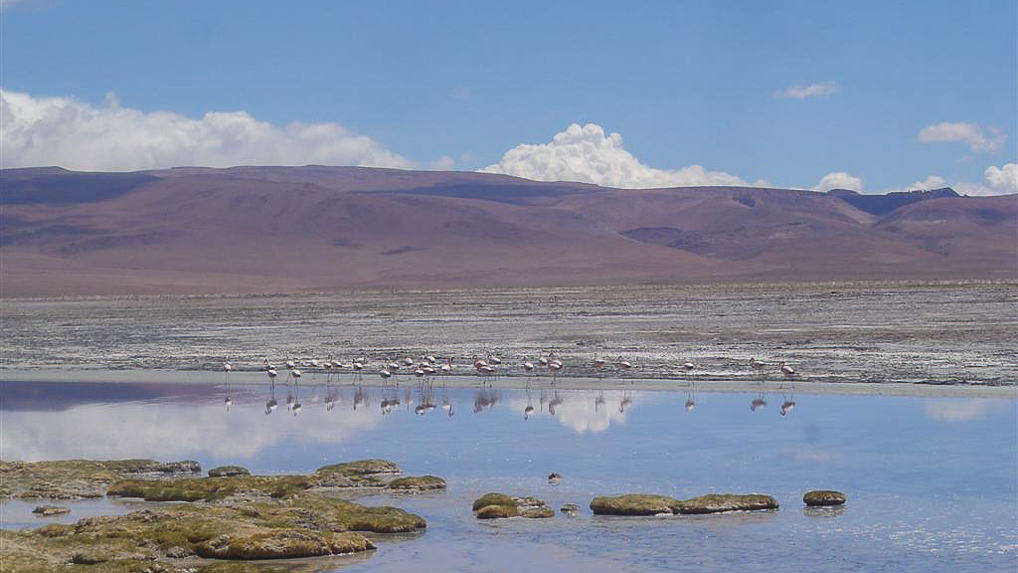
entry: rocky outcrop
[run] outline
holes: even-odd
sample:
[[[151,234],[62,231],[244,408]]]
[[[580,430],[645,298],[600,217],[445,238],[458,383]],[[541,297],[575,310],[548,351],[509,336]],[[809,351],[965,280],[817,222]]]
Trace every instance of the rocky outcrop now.
[[[703,514],[736,511],[751,511],[777,509],[779,505],[776,499],[770,496],[758,494],[711,494],[684,500],[680,500],[666,496],[647,494],[628,494],[614,497],[597,497],[590,503],[590,509],[597,515],[612,515],[641,516],[665,514]]]
[[[844,493],[832,490],[814,490],[806,493],[803,498],[803,502],[808,506],[814,507],[823,506],[837,506],[845,504],[847,499]]]
[[[209,477],[231,477],[243,475],[250,475],[250,471],[242,466],[230,465],[225,466],[220,466],[207,471]]]

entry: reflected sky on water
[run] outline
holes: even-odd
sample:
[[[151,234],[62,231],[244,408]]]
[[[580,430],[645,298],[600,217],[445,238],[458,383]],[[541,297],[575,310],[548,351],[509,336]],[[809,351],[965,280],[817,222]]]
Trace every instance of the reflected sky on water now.
[[[384,567],[388,570],[517,570],[563,560],[588,570],[676,570],[701,568],[815,570],[1003,570],[1014,569],[1018,552],[1018,443],[1015,400],[809,395],[791,386],[783,392],[727,394],[690,390],[683,392],[630,392],[618,389],[580,391],[476,389],[406,384],[384,388],[344,384],[322,385],[208,385],[64,383],[2,383],[3,431],[0,441],[4,459],[127,458],[196,459],[206,466],[241,464],[257,473],[308,472],[325,463],[369,457],[397,460],[407,474],[440,474],[450,483],[446,493],[411,498],[367,497],[365,503],[394,504],[422,514],[430,523],[423,537],[384,543],[371,558],[343,569]],[[591,516],[587,506],[593,496],[648,491],[682,498],[713,492],[774,494],[783,507],[768,514],[659,518],[605,518]],[[471,500],[487,491],[535,495],[553,504],[578,503],[584,511],[576,518],[479,522],[469,512]],[[850,501],[843,512],[805,512],[800,498],[805,491],[820,488],[846,491]],[[550,486],[545,478],[553,471],[565,476],[560,486]]]

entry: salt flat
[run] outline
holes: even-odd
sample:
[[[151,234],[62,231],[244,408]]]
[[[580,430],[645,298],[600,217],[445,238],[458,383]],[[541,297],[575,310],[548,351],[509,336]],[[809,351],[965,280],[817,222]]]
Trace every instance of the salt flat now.
[[[796,368],[795,383],[821,383],[1009,386],[1018,382],[1018,284],[1007,282],[840,283],[607,287],[442,291],[399,291],[267,296],[151,297],[67,299],[7,299],[3,301],[2,365],[5,377],[74,378],[85,370],[128,371],[136,380],[141,371],[217,371],[228,359],[238,371],[258,371],[267,357],[279,366],[285,360],[368,358],[364,376],[373,380],[385,360],[430,355],[453,359],[454,372],[474,384],[472,357],[499,356],[504,366],[487,382],[505,386],[551,383],[551,374],[541,369],[528,380],[521,365],[552,353],[566,365],[554,381],[560,385],[626,384],[638,380],[661,382],[746,385],[786,382],[775,367],[782,360]],[[747,366],[751,356],[770,365],[760,374]],[[595,356],[609,361],[601,370],[592,367]],[[613,365],[620,359],[635,365],[626,371]],[[304,381],[324,374],[307,372]]]

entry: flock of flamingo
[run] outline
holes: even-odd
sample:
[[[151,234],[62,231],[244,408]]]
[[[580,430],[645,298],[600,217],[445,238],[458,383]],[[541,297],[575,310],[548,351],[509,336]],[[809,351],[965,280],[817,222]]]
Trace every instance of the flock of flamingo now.
[[[433,355],[426,355],[417,360],[410,357],[397,360],[390,357],[383,360],[377,374],[383,381],[403,372],[416,377],[430,379],[433,375],[455,373],[453,357],[441,361]],[[346,370],[361,376],[369,367],[368,359],[359,356],[348,363],[330,358],[326,359],[313,358],[301,360],[287,359],[284,363],[288,381],[296,382],[303,374],[301,367],[316,372],[329,373]],[[472,359],[472,367],[475,373],[490,382],[491,377],[512,370],[499,357],[489,354],[483,359],[475,354]],[[566,366],[552,352],[548,356],[541,356],[535,361],[525,361],[520,365],[525,373],[535,374],[541,369],[551,373],[554,379]],[[619,371],[634,369],[634,364],[620,356],[614,362],[595,356],[589,365],[598,372],[612,366]],[[261,368],[273,382],[280,370],[266,358]],[[783,361],[776,367],[785,378],[794,378],[797,372]],[[749,359],[748,364],[752,370],[763,373],[770,365],[753,358]],[[696,365],[691,362],[685,362],[680,366],[687,371],[696,370]],[[228,374],[235,369],[230,362],[223,362],[223,370]]]

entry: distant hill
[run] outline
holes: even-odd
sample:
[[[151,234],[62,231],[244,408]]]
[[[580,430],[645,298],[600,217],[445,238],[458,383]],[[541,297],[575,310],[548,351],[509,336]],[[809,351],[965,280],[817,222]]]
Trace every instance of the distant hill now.
[[[852,190],[836,189],[829,191],[829,193],[864,211],[879,215],[883,215],[914,202],[935,198],[946,197],[960,197],[953,189],[947,187],[933,190],[918,190],[903,192],[895,192],[879,195],[864,195]]]
[[[880,195],[739,187],[622,190],[575,183],[545,183],[492,174],[311,166],[293,167],[182,168],[132,173],[83,173],[54,168],[0,170],[3,206],[0,216],[0,284],[3,296],[169,293],[276,292],[387,288],[437,288],[727,281],[803,281],[808,280],[1018,278],[1018,196],[962,197],[949,188]]]

